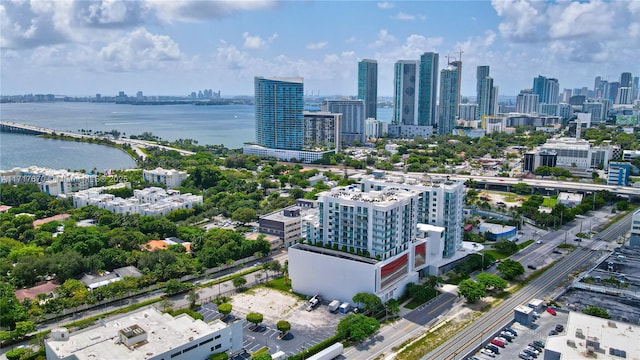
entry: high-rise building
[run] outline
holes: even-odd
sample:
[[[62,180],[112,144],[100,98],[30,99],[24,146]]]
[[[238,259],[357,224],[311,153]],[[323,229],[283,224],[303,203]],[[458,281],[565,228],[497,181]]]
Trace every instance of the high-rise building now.
[[[632,87],[633,78],[632,77],[632,73],[628,72],[624,72],[621,74],[620,83],[620,87]]]
[[[417,222],[434,226],[445,227],[443,257],[448,258],[454,256],[455,252],[462,248],[463,200],[465,192],[463,182],[440,179],[432,179],[428,181],[407,177],[396,183],[397,178],[378,178],[372,176],[362,179],[362,188],[365,192],[374,191],[382,191],[395,188],[415,191],[419,193],[417,205]]]
[[[534,79],[533,84],[533,93],[538,95],[538,99],[539,103],[553,104],[558,102],[559,84],[557,79],[553,78],[548,78],[540,75]]]
[[[469,103],[465,104],[460,104],[458,105],[459,109],[458,114],[459,112],[459,120],[467,120],[469,121],[478,120],[478,104],[472,103]]]
[[[539,99],[539,95],[534,93],[531,89],[525,89],[520,92],[516,99],[516,111],[520,113],[524,113],[528,114],[537,112],[538,108]]]
[[[395,82],[394,90],[395,96],[393,123],[407,125],[415,125],[418,113],[418,97],[417,85],[419,84],[418,77],[418,61],[408,60],[401,60],[395,63],[395,74],[394,78]]]
[[[441,70],[440,81],[440,108],[438,125],[437,130],[440,135],[451,133],[455,125],[456,118],[460,96],[460,88],[461,62],[455,61],[456,62],[451,62],[447,68]]]
[[[483,66],[477,66],[477,70],[476,77],[477,78],[476,85],[476,101],[479,105],[480,102],[481,94],[481,81],[485,78],[489,76],[490,76],[490,68],[487,64]]]
[[[339,100],[326,100],[326,110],[332,113],[338,113],[342,114],[342,119],[340,129],[340,136],[342,144],[346,146],[354,144],[356,142],[363,144],[365,143],[365,105],[363,100],[354,100],[343,99]]]
[[[365,108],[365,118],[377,118],[377,107],[378,65],[376,60],[364,59],[358,63],[358,99],[363,100]]]
[[[495,115],[497,111],[497,88],[493,84],[493,79],[489,75],[480,80],[480,91],[478,99],[478,118],[489,115]]]
[[[620,87],[618,89],[615,101],[615,104],[632,104],[633,102],[633,89],[630,87]]]
[[[303,149],[304,133],[303,110],[303,81],[302,77],[294,78],[275,78],[255,77],[255,121],[256,143],[264,147],[274,149],[299,150]]]
[[[321,111],[315,112],[303,112],[304,128],[304,149],[340,149],[340,129],[342,114]]]
[[[613,102],[615,102],[617,96],[618,90],[621,86],[620,87],[620,82],[609,82],[606,94],[607,94],[607,98]]]
[[[437,126],[437,120],[436,116],[437,110],[437,95],[438,71],[439,53],[427,52],[420,57],[419,78],[419,89],[418,94],[419,98],[418,103],[418,125],[423,126]]]

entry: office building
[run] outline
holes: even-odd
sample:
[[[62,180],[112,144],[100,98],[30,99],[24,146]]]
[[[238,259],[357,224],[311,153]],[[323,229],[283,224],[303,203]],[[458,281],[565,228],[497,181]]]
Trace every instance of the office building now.
[[[632,165],[628,163],[609,163],[607,178],[607,185],[624,186],[628,186],[630,177],[632,170]]]
[[[558,102],[559,84],[557,79],[553,78],[549,78],[539,75],[538,77],[534,78],[532,90],[534,94],[538,94],[538,99],[539,103],[543,103],[552,104]]]
[[[376,60],[364,59],[358,63],[358,99],[364,101],[364,113],[365,118],[377,118],[377,97],[378,75],[378,65]]]
[[[429,138],[433,133],[433,126],[407,125],[388,124],[388,136],[391,138],[414,139],[416,137]]]
[[[408,60],[401,60],[395,63],[394,82],[394,111],[393,120],[394,124],[413,125],[417,124],[418,110],[418,87],[419,82],[418,61]]]
[[[371,118],[365,119],[365,137],[368,139],[377,139],[382,137],[389,132],[389,123],[378,120]]]
[[[302,237],[302,223],[301,210],[299,207],[293,206],[264,215],[260,216],[259,221],[259,232],[264,234],[276,236],[282,240],[286,248],[287,248],[297,243]]]
[[[441,179],[421,179],[405,176],[377,176],[373,175],[362,179],[362,188],[365,192],[370,191],[381,191],[387,188],[395,188],[411,190],[419,192],[417,222],[445,228],[442,257],[446,259],[454,256],[456,252],[462,248],[462,234],[463,218],[462,207],[464,195],[464,182]]]
[[[465,104],[460,104],[458,105],[459,109],[458,111],[459,115],[459,120],[468,120],[466,121],[478,120],[478,104],[472,103],[469,103]]]
[[[632,87],[633,83],[633,79],[632,74],[631,72],[623,72],[621,75],[620,82],[620,86],[623,87]]]
[[[303,111],[304,133],[303,148],[310,150],[323,150],[334,149],[339,152],[341,141],[340,142],[342,114],[321,111],[317,112],[313,112]]]
[[[597,124],[606,121],[608,110],[610,106],[610,102],[606,99],[602,99],[592,100],[591,99],[586,101],[583,105],[583,112],[587,113],[591,113],[591,119],[594,124]]]
[[[540,150],[527,152],[524,154],[523,165],[523,172],[528,173],[532,173],[540,166],[555,167],[557,163],[557,153],[553,150],[548,150],[542,149]]]
[[[149,170],[143,169],[143,179],[145,182],[162,184],[169,189],[173,188],[180,187],[183,180],[187,179],[188,175],[186,171],[181,171],[173,169],[164,169],[160,167],[153,170]]]
[[[631,359],[640,359],[640,349],[637,345],[638,334],[640,330],[640,326],[628,323],[587,315],[580,312],[570,311],[564,331],[559,334],[548,336],[545,342],[544,355],[543,360],[554,360],[569,359],[573,360],[588,359],[610,360]]]
[[[516,112],[520,113],[527,114],[537,113],[539,100],[539,95],[535,93],[530,89],[524,89],[526,90],[521,90],[520,94],[516,97]]]
[[[618,89],[622,86],[620,86],[620,82],[609,82],[607,87],[606,94],[606,98],[607,98],[613,102],[615,102],[618,93]]]
[[[261,146],[272,149],[299,150],[303,148],[304,135],[303,122],[303,78],[273,78],[255,77],[255,121],[256,143]]]
[[[454,129],[460,96],[460,85],[461,69],[462,63],[458,61],[451,62],[447,68],[441,70],[440,81],[440,103],[439,119],[437,129],[438,135],[451,134],[453,129]]]
[[[615,104],[632,104],[634,99],[633,98],[633,89],[630,87],[619,87],[617,93],[615,101]]]
[[[418,99],[418,125],[423,126],[437,126],[437,101],[438,79],[438,71],[439,53],[426,52],[420,58]]]
[[[358,100],[340,99],[342,100],[326,100],[326,110],[332,113],[338,113],[342,115],[340,130],[340,138],[343,146],[352,145],[357,142],[361,144],[365,143],[365,115],[364,101]]]
[[[102,320],[99,325],[72,333],[66,328],[55,329],[44,342],[47,359],[74,360],[96,360],[100,359],[121,360],[159,360],[163,359],[184,360],[207,360],[212,354],[226,352],[233,353],[242,351],[243,343],[243,324],[240,320],[227,323],[217,320],[207,323],[201,320],[195,320],[185,313],[174,317],[149,306],[126,314]]]
[[[631,227],[630,231],[629,246],[635,248],[640,248],[640,209],[639,209],[634,212],[632,219]]]
[[[482,117],[481,123],[481,127],[485,130],[485,134],[489,134],[495,132],[504,132],[506,128],[506,117],[501,115],[491,116],[486,115]]]

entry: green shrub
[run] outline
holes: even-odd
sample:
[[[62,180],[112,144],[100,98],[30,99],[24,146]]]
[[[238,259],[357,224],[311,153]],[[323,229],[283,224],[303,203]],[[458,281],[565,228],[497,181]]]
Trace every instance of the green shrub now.
[[[226,353],[216,353],[211,355],[210,354],[209,360],[227,360],[229,359],[229,355]]]

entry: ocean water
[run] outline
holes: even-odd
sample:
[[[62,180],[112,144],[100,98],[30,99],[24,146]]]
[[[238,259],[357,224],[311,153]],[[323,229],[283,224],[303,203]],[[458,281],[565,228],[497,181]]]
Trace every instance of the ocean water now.
[[[192,139],[203,145],[207,144],[216,145],[222,144],[229,148],[241,148],[243,143],[255,140],[254,107],[249,105],[218,105],[212,106],[178,105],[136,105],[104,103],[51,102],[53,103],[12,103],[0,104],[0,120],[28,124],[63,131],[79,132],[83,130],[100,131],[118,130],[126,137],[149,132],[165,140]],[[0,133],[0,169],[6,169],[34,165],[68,169],[117,169],[134,167],[136,163],[125,153],[113,148],[97,145],[45,139],[29,135]],[[390,121],[393,109],[381,107],[378,111],[378,118],[384,121]]]

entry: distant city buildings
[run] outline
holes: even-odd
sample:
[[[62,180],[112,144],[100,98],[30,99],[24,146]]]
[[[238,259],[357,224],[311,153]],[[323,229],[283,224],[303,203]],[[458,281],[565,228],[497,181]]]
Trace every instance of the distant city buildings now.
[[[341,143],[345,146],[353,145],[354,143],[365,144],[365,104],[363,100],[339,99],[335,100],[327,100],[325,105],[328,112],[342,114],[340,130],[340,135]]]
[[[540,75],[533,79],[533,85],[532,92],[538,95],[538,99],[539,103],[554,104],[558,102],[559,86],[558,80],[554,78],[549,78]]]
[[[477,105],[477,115],[476,119],[482,119],[483,116],[497,115],[498,105],[498,88],[494,84],[493,79],[489,75],[490,70],[489,66],[478,66],[477,71],[477,86],[476,84],[477,95],[476,99]]]
[[[341,146],[342,124],[342,114],[322,111],[316,112],[303,111],[304,131],[304,136],[303,145],[305,149],[325,150],[334,149],[339,152]]]

